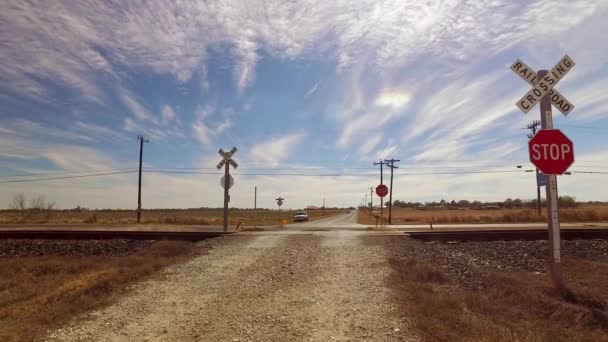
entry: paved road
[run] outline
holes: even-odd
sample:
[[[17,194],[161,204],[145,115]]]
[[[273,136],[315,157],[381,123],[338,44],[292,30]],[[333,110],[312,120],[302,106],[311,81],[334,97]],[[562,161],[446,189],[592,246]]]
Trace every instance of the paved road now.
[[[326,218],[313,221],[298,223],[289,224],[287,228],[291,230],[303,230],[301,231],[320,229],[357,229],[362,230],[367,229],[367,225],[362,225],[357,223],[358,214],[356,210],[353,210],[348,213],[333,216]]]
[[[185,264],[172,267],[153,279],[137,285],[128,293],[111,306],[75,319],[67,326],[50,334],[47,339],[51,341],[324,341],[411,341],[407,322],[398,312],[392,292],[386,285],[390,273],[388,244],[390,239],[403,238],[399,236],[379,235],[360,230],[330,229],[319,231],[310,230],[310,223],[278,231],[225,236],[200,242],[201,248],[208,249],[209,253],[198,257]],[[354,213],[325,222],[348,225],[352,224]]]

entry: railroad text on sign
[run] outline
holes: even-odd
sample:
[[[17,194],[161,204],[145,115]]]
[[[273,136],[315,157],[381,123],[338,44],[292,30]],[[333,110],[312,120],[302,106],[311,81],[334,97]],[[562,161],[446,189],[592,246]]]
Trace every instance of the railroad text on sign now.
[[[527,113],[541,100],[543,96],[549,93],[552,89],[569,71],[575,64],[573,60],[567,55],[566,55],[540,80],[535,80],[536,85],[516,103],[517,107],[525,113]],[[528,76],[524,79],[528,80]]]
[[[511,70],[533,87],[537,85],[537,73],[531,68],[518,58],[511,66]],[[549,91],[548,95],[550,98],[553,105],[565,115],[568,115],[575,106],[570,102],[554,88]]]

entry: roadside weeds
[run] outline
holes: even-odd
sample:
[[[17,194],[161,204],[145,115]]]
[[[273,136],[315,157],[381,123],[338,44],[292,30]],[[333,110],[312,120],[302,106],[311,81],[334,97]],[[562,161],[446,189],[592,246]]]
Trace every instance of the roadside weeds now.
[[[415,330],[425,341],[608,341],[608,263],[570,257],[564,258],[563,271],[568,289],[561,293],[553,289],[547,275],[528,272],[499,272],[471,269],[479,279],[480,288],[469,287],[445,271],[446,266],[437,261],[418,257],[407,252],[407,243],[420,243],[416,241],[409,241],[394,251],[390,262],[393,272],[388,281],[398,298],[398,303],[403,315],[410,317]]]
[[[158,241],[126,255],[59,255],[55,254],[34,256],[0,256],[0,326],[0,341],[35,341],[41,339],[48,330],[61,326],[80,313],[109,304],[133,282],[142,280],[169,265],[187,260],[191,256],[204,252],[188,242],[178,241]],[[65,244],[69,250],[69,240]]]

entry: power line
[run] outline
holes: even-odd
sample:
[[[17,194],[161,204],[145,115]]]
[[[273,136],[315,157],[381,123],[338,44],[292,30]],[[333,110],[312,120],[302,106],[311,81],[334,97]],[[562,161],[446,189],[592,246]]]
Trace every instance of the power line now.
[[[0,185],[2,183],[12,183],[31,182],[40,181],[53,180],[57,180],[77,178],[81,178],[94,177],[112,175],[120,174],[133,173],[138,172],[134,170],[132,171],[124,171],[107,173],[103,173],[88,175],[67,176],[59,177],[42,178],[32,179],[12,180],[4,181],[0,181]]]
[[[378,176],[374,173],[233,173],[234,175],[249,176],[335,176]],[[504,173],[516,173],[527,172],[524,170],[489,170],[487,171],[472,171],[450,172],[427,172],[405,173],[395,173],[395,175],[410,175],[408,176],[417,175],[447,175],[470,174],[481,174]],[[143,172],[155,173],[178,174],[189,174],[212,175],[219,175],[222,173],[216,172],[207,172],[185,171],[148,170],[143,170]]]
[[[59,175],[68,175],[85,173],[102,172],[122,171],[127,170],[133,170],[133,168],[116,168],[114,169],[88,170],[76,171],[71,171],[67,170],[61,171],[54,171],[42,173],[27,173],[7,175],[0,175],[0,178],[7,178],[30,177],[40,176]]]
[[[366,174],[346,174],[342,173],[324,174],[287,173],[237,173],[234,175],[247,176],[283,176],[306,177],[377,177],[377,174],[368,173]],[[138,172],[137,170],[125,171],[84,175],[67,176],[43,178],[0,181],[0,184],[11,183],[16,183],[57,180],[94,177],[123,174],[134,173]],[[479,174],[490,174],[515,173],[528,172],[525,170],[496,170],[494,171],[477,171],[455,172],[431,172],[409,173],[395,173],[395,175],[412,176],[441,175],[456,175]],[[222,175],[218,172],[191,172],[169,171],[147,170],[141,170],[146,173],[187,174],[212,175]],[[608,174],[608,171],[569,171],[573,174],[575,173],[582,174]]]

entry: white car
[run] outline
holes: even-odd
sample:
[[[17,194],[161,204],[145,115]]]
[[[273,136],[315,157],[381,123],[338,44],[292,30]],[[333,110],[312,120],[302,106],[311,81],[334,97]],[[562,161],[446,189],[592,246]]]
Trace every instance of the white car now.
[[[308,221],[308,214],[305,212],[298,212],[294,215],[293,222],[297,222]]]

